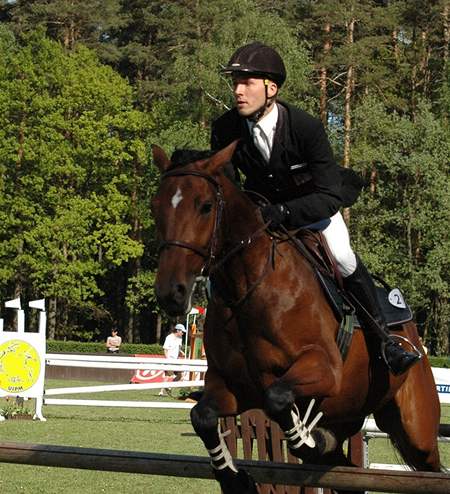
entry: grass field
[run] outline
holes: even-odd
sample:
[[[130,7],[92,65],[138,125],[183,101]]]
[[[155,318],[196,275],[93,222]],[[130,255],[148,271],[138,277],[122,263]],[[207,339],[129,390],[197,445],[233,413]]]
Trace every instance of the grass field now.
[[[0,436],[2,441],[26,442],[86,447],[197,455],[205,456],[205,451],[199,439],[192,434],[188,410],[175,410],[56,406],[44,406],[44,412],[47,422],[8,420],[0,424]],[[158,476],[151,476],[42,467],[0,464],[0,494],[28,493],[63,494],[96,494],[100,493],[131,494],[149,493],[153,494],[172,493],[219,494],[220,490],[213,481]],[[382,463],[399,463],[393,449],[386,439],[371,439],[369,448],[370,461]],[[93,394],[74,397],[109,399],[166,400],[157,396],[157,391],[149,391]],[[450,443],[441,444],[442,461],[446,466],[450,466]],[[87,385],[83,382],[52,381],[49,387]],[[450,406],[443,409],[442,423],[450,423]]]

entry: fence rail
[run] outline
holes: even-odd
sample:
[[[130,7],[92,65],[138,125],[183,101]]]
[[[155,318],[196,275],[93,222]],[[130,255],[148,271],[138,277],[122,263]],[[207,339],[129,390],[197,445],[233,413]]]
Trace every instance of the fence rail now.
[[[162,454],[131,451],[111,450],[48,445],[0,442],[0,462],[70,468],[158,475],[209,479],[213,478],[209,458],[203,457]],[[450,475],[442,473],[410,472],[401,472],[386,470],[371,470],[347,467],[329,467],[310,465],[297,465],[259,461],[236,460],[237,465],[246,469],[257,482],[294,485],[301,485],[349,490],[366,490],[389,493],[408,494],[424,493],[431,494],[448,494],[450,490]]]

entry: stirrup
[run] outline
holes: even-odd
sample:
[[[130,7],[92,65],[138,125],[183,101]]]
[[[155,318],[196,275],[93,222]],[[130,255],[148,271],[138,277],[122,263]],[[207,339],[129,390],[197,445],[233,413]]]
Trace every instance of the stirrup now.
[[[288,444],[289,449],[299,449],[304,444],[311,448],[315,447],[316,443],[314,439],[311,435],[312,430],[323,415],[323,411],[318,413],[307,427],[307,421],[310,415],[316,399],[311,399],[310,403],[303,419],[300,418],[300,414],[298,408],[294,403],[292,411],[291,409],[291,415],[294,423],[294,427],[287,431],[284,431]]]
[[[386,364],[390,370],[394,375],[399,375],[406,371],[419,360],[421,359],[423,355],[417,347],[407,338],[403,336],[395,334],[390,334],[381,344],[381,354]],[[386,346],[389,341],[396,343],[396,339],[406,342],[411,348],[412,352],[403,348],[399,343],[399,347],[405,352],[416,357],[416,359],[406,368],[400,371],[393,369],[386,356]]]

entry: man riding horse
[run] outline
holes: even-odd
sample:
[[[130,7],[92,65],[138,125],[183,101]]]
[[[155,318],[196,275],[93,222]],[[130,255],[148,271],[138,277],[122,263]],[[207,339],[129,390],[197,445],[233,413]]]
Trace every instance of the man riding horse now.
[[[339,167],[336,163],[322,123],[304,111],[277,100],[278,92],[286,78],[285,66],[281,57],[274,49],[259,42],[255,42],[238,48],[223,71],[232,77],[236,106],[214,122],[212,128],[211,143],[213,150],[222,149],[236,139],[240,140],[232,159],[236,175],[242,172],[245,177],[245,188],[262,194],[271,203],[261,209],[263,219],[275,230],[282,225],[288,229],[307,227],[321,231],[327,242],[342,276],[345,289],[359,302],[356,308],[358,317],[364,329],[377,335],[381,341],[382,354],[392,374],[397,375],[404,373],[420,359],[420,355],[407,351],[390,336],[384,316],[378,302],[373,281],[364,264],[351,248],[348,229],[338,208],[349,206],[355,202],[360,190],[359,180],[350,170]]]

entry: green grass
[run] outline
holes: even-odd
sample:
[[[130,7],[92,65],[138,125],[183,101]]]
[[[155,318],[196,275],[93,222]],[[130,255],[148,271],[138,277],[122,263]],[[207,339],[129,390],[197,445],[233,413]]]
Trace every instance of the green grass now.
[[[200,440],[193,433],[189,418],[189,410],[178,410],[53,406],[44,406],[44,412],[47,422],[22,421],[8,420],[0,424],[0,436],[2,441],[23,442],[165,453],[185,454],[205,456],[205,450]],[[0,464],[0,493],[5,494],[26,493],[65,494],[131,493],[135,494],[144,493],[178,493],[219,494],[219,490],[214,481],[170,477],[128,474],[6,464]],[[75,398],[96,399],[165,400],[157,396],[158,390],[134,392],[106,393],[67,396]],[[51,387],[66,386],[80,386],[98,383],[51,381]]]
[[[189,419],[189,410],[175,410],[56,406],[44,406],[44,412],[47,422],[20,421],[8,420],[0,424],[0,436],[2,441],[22,442],[128,450],[205,456],[205,451],[200,440],[193,435]],[[59,494],[137,493],[164,494],[178,493],[219,494],[220,490],[214,481],[159,476],[137,475],[56,468],[0,464],[0,494],[32,493]],[[67,396],[72,398],[151,400],[168,400],[157,396],[157,390]],[[381,463],[399,463],[394,451],[386,439],[371,439],[369,445],[370,461]],[[450,444],[440,444],[444,465],[450,466]],[[56,381],[52,380],[50,387],[87,385],[96,383]],[[442,423],[450,423],[450,406],[443,409]]]

